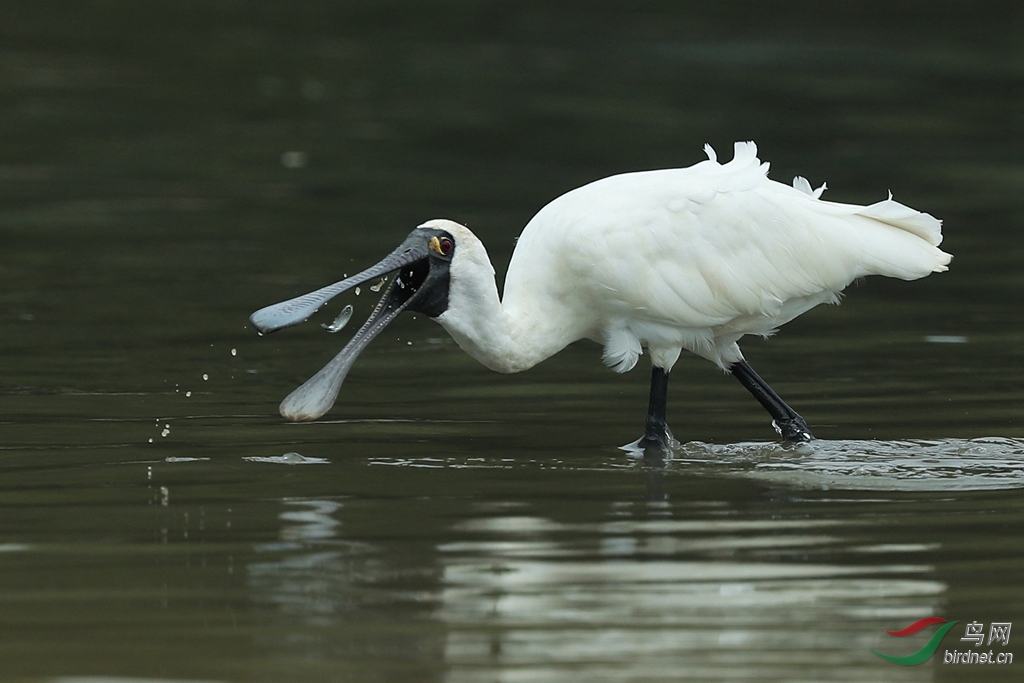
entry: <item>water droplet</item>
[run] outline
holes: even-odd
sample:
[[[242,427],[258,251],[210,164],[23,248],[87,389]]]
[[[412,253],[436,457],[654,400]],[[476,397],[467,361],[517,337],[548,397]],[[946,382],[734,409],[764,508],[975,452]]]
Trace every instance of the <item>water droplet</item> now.
[[[169,436],[170,430],[166,428],[163,431],[162,429],[161,436],[164,437]]]
[[[331,324],[322,324],[321,326],[329,332],[332,333],[336,333],[345,327],[351,318],[353,311],[353,307],[350,305],[346,305]]]
[[[281,159],[282,166],[289,169],[297,169],[305,167],[308,161],[308,156],[305,152],[299,151],[287,151],[282,154]]]
[[[205,372],[202,376],[202,378],[205,382],[206,381],[209,379],[209,375],[206,373]]]
[[[360,295],[361,291],[360,287],[356,286],[354,290],[355,295]]]
[[[161,506],[169,506],[169,489],[165,486],[161,486],[159,490],[160,498],[160,502]]]
[[[374,292],[379,292],[381,288],[382,288],[386,281],[386,277],[370,287],[370,290]]]
[[[407,344],[408,346],[412,346],[412,341],[408,341]]]
[[[237,350],[236,348],[232,348],[231,351],[231,355],[233,356],[237,356]]]
[[[154,440],[151,436],[148,440],[148,443],[153,443]]]
[[[185,394],[186,397],[190,397],[191,395],[191,391],[187,391]]]

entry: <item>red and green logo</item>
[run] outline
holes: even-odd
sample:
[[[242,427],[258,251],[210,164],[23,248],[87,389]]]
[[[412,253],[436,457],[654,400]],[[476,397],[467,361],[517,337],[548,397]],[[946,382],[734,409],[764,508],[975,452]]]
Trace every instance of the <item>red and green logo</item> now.
[[[937,617],[928,617],[919,620],[900,630],[894,631],[885,631],[890,636],[903,637],[913,635],[935,624],[942,624],[923,647],[914,653],[903,656],[896,656],[886,655],[871,649],[876,655],[886,660],[899,665],[908,666],[918,665],[923,663],[933,656],[945,634],[957,624],[957,620],[950,621]]]

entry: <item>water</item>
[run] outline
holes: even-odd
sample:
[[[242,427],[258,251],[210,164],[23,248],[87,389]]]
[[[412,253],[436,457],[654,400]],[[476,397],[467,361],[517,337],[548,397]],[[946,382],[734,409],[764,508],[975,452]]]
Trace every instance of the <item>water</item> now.
[[[354,308],[349,304],[345,306],[332,323],[328,324],[322,324],[322,327],[331,333],[336,333],[342,330],[347,324],[351,318]]]
[[[1021,15],[1016,3],[774,7],[669,4],[513,6],[479,3],[166,3],[142,8],[116,1],[98,4],[29,3],[0,13],[0,680],[36,682],[133,679],[247,681],[827,681],[1016,680],[1014,666],[942,665],[943,649],[965,650],[963,623],[1024,622],[1020,540],[1024,425],[1020,137]],[[779,181],[801,174],[833,200],[868,203],[886,193],[945,219],[946,249],[956,255],[949,273],[913,283],[868,280],[850,289],[843,305],[812,311],[771,339],[745,342],[750,363],[808,420],[820,442],[800,447],[778,445],[764,413],[738,384],[698,358],[683,358],[673,374],[669,420],[684,446],[666,463],[639,460],[617,448],[640,435],[646,402],[647,371],[618,376],[601,366],[599,347],[582,342],[519,377],[492,374],[464,355],[435,323],[404,314],[357,361],[332,412],[314,424],[285,424],[276,405],[336,353],[345,340],[322,332],[326,309],[309,324],[260,338],[245,323],[252,310],[340,279],[379,260],[418,223],[440,215],[465,222],[485,240],[501,277],[517,233],[544,201],[607,173],[697,162],[706,141],[725,151],[736,139],[755,139]],[[957,621],[935,659],[903,668],[869,653],[909,654],[932,632],[902,639],[883,634],[932,614]],[[340,296],[361,323],[377,298]]]

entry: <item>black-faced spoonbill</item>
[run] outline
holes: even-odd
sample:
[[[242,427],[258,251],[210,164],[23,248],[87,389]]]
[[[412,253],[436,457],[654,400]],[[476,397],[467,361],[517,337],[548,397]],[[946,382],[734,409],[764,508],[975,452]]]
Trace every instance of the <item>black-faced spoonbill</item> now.
[[[786,440],[805,441],[813,438],[806,422],[761,379],[744,359],[736,342],[747,333],[765,336],[818,304],[839,302],[839,293],[856,278],[872,274],[911,280],[946,270],[952,256],[940,250],[941,221],[889,199],[865,206],[825,202],[804,178],[796,177],[791,187],[768,179],[753,142],[739,142],[732,161],[721,165],[709,145],[704,147],[709,159],[688,168],[629,173],[602,179],[562,195],[540,210],[522,231],[509,265],[501,299],[484,245],[466,227],[447,220],[431,220],[416,228],[399,247],[372,268],[319,290],[254,312],[249,320],[262,334],[304,322],[325,302],[349,288],[399,270],[365,324],[333,360],[281,403],[280,413],[289,420],[313,420],[328,412],[351,365],[365,346],[403,310],[418,311],[438,321],[464,350],[492,370],[510,374],[528,369],[577,340],[587,338],[604,345],[603,361],[619,373],[632,369],[646,348],[653,366],[646,430],[637,447],[667,447],[674,441],[665,419],[669,373],[683,348],[711,361],[738,379],[771,415],[775,428]]]

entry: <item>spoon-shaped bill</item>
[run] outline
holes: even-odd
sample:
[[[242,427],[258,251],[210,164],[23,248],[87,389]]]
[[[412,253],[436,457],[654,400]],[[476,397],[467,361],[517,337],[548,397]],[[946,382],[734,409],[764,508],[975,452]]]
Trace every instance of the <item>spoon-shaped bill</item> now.
[[[415,231],[398,248],[375,265],[355,275],[309,293],[259,309],[250,316],[250,322],[262,335],[305,322],[310,317],[325,303],[348,289],[401,268],[427,256],[425,241],[421,239],[414,239]]]
[[[369,318],[340,352],[315,375],[286,397],[280,405],[280,415],[291,421],[312,421],[324,415],[333,405],[344,380],[359,354],[389,323],[411,303],[416,300],[415,296],[404,295],[399,287],[396,291],[397,278],[391,284]]]
[[[279,406],[279,411],[282,416],[291,421],[309,421],[314,420],[325,414],[334,404],[343,382],[357,355],[347,346],[315,375],[287,396]]]
[[[259,309],[250,316],[250,322],[261,335],[295,325],[305,321],[325,303],[333,297],[349,288],[352,284],[347,280],[343,280],[310,293],[282,302]]]

